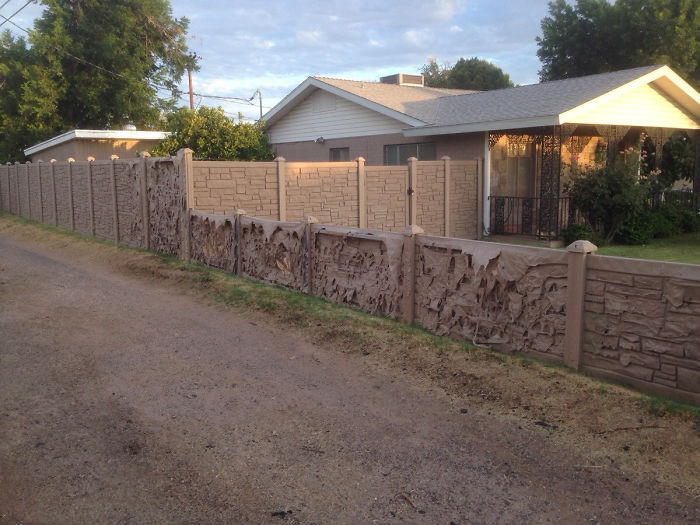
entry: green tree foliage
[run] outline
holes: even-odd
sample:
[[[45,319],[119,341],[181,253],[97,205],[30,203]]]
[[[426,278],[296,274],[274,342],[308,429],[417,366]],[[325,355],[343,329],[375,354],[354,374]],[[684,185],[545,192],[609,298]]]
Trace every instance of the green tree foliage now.
[[[228,160],[261,161],[274,159],[274,154],[269,145],[267,137],[263,131],[262,124],[243,123],[240,119],[236,122],[224,114],[223,109],[202,106],[196,111],[182,108],[169,115],[167,128],[172,134],[155,148],[151,153],[157,156],[173,155],[181,148],[193,149],[195,157],[210,160]]]
[[[132,123],[141,128],[156,127],[163,111],[174,107],[176,87],[187,66],[197,68],[194,60],[187,52],[186,35],[188,20],[173,18],[169,0],[43,0],[45,9],[30,32],[28,48],[22,39],[13,40],[7,33],[2,38],[2,52],[17,56],[24,54],[21,71],[7,71],[11,93],[9,97],[16,102],[14,113],[3,110],[2,118],[12,120],[12,129],[24,129],[24,134],[16,135],[3,132],[0,136],[0,151],[4,156],[0,161],[21,157],[21,150],[31,143],[48,138],[59,132],[75,128],[109,129]],[[0,71],[0,84],[4,79],[5,71]],[[3,88],[3,96],[8,96],[8,89]]]
[[[538,49],[537,54],[543,64],[539,74],[542,81],[553,80],[656,64],[666,64],[695,86],[700,86],[700,3],[696,0],[618,0],[610,4],[608,0],[577,0],[572,6],[565,0],[556,0],[549,3],[549,15],[541,21],[542,36],[537,38]]]
[[[421,72],[424,76],[426,85],[432,87],[485,91],[515,86],[508,75],[495,65],[485,60],[475,57],[468,59],[460,58],[452,68],[446,63],[439,65],[434,58],[421,68]]]

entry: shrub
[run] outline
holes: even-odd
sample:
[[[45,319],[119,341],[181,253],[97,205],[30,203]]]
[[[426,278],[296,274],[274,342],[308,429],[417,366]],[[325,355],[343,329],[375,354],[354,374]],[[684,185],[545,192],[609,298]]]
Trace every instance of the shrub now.
[[[700,215],[699,213],[689,209],[681,209],[680,212],[680,219],[679,223],[682,231],[688,233],[696,232],[700,231]]]
[[[615,235],[615,240],[623,244],[635,245],[646,244],[654,237],[654,229],[652,216],[652,212],[645,211],[641,211],[634,214],[625,221],[618,230]]]
[[[614,238],[619,229],[635,215],[641,212],[648,192],[648,179],[639,177],[639,157],[632,151],[628,151],[626,157],[622,154],[613,165],[606,165],[584,170],[572,176],[572,182],[568,190],[572,205],[581,212],[589,223],[599,227],[599,233],[608,242]]]
[[[595,232],[593,230],[588,224],[572,224],[561,230],[561,235],[566,245],[568,245],[577,240],[587,240],[598,246],[602,246],[605,242],[603,238]]]

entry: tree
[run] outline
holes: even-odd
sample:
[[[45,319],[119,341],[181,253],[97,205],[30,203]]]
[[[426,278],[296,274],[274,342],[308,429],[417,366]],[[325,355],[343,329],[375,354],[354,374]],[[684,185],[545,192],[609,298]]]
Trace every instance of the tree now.
[[[549,3],[549,15],[541,21],[542,36],[536,38],[538,46],[537,54],[543,64],[539,74],[542,81],[553,80],[656,64],[666,64],[696,86],[700,85],[700,4],[695,0],[618,0],[612,4],[605,0],[576,0],[575,5],[570,5],[564,0],[557,0]]]
[[[74,128],[116,128],[128,123],[144,128],[154,127],[159,122],[162,112],[174,108],[177,85],[187,67],[196,68],[195,60],[187,53],[186,34],[188,23],[187,18],[173,19],[169,0],[42,0],[46,8],[29,33],[27,54],[19,85],[13,85],[11,97],[17,101],[16,114],[3,112],[3,118],[11,119],[15,128],[25,128],[23,137],[2,136],[0,149],[17,158],[29,138],[33,141],[45,139],[59,132]],[[10,40],[9,45],[18,54],[20,43]]]
[[[454,66],[450,67],[448,63],[444,63],[442,66],[437,64],[436,59],[432,58],[420,69],[425,79],[425,84],[430,87],[436,87],[471,90],[490,90],[510,87],[514,85],[510,79],[509,75],[493,64],[485,60],[474,57],[469,59],[460,58]]]
[[[182,108],[169,115],[167,128],[172,134],[157,146],[151,153],[158,156],[173,155],[181,148],[189,148],[193,150],[196,157],[211,160],[236,160],[251,161],[272,160],[274,156],[262,127],[261,123],[252,124],[242,122],[239,114],[239,123],[225,115],[223,109],[203,106],[196,111]]]

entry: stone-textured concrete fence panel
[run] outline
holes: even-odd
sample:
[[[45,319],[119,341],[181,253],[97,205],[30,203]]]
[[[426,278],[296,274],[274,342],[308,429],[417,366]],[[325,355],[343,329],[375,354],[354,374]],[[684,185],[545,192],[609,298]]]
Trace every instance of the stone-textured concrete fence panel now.
[[[316,170],[319,180],[314,182],[310,171],[297,171],[299,195],[317,196],[332,191],[331,182],[342,178],[337,205],[365,225],[380,221],[398,232],[321,223],[309,216],[293,222],[248,216],[241,208],[214,215],[189,209],[197,178],[190,152],[180,152],[177,157],[84,162],[58,162],[0,166],[0,203],[2,209],[30,219],[134,246],[152,249],[380,314],[423,326],[430,330],[507,352],[540,357],[654,392],[700,405],[700,266],[595,256],[595,245],[578,240],[565,251],[508,245],[430,235],[414,223],[421,217],[429,233],[457,232],[456,214],[480,214],[477,201],[455,199],[454,187],[459,183],[480,194],[477,165],[446,160],[421,164],[411,160],[410,167],[365,167],[362,161]],[[250,174],[256,186],[250,201],[270,215],[302,214],[302,208],[288,210],[286,168],[280,159],[273,163],[232,164],[210,180],[231,181],[234,168]],[[250,195],[239,179],[231,192],[224,195]],[[357,191],[350,170],[359,175]],[[263,187],[269,202],[259,200]],[[208,162],[207,172],[218,168]],[[419,204],[421,191],[426,205]]]
[[[418,161],[412,158],[407,166],[366,166],[362,158],[349,162],[287,162],[281,157],[271,162],[232,162],[192,161],[193,175],[189,190],[191,207],[202,212],[228,215],[240,208],[257,217],[285,221],[297,221],[312,215],[324,224],[377,229],[389,231],[401,231],[411,224],[417,224],[430,234],[479,239],[481,232],[481,161],[452,161],[446,157],[439,161]]]
[[[284,286],[301,292],[305,286],[305,247],[306,223],[302,222],[296,223],[280,221],[274,221],[241,215],[238,215],[238,271],[240,275],[251,277],[263,281]]]
[[[557,360],[562,359],[566,320],[567,268],[566,251],[424,236],[419,235],[416,242],[415,322],[439,334],[456,336],[478,344],[509,352],[516,352]]]

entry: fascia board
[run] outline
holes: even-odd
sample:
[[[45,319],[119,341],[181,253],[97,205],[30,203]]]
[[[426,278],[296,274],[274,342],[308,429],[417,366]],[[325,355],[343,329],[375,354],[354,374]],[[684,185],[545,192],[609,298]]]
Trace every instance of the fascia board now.
[[[271,126],[295,106],[298,101],[304,98],[308,95],[312,88],[318,88],[366,108],[411,126],[425,126],[425,122],[408,116],[405,114],[391,109],[326,83],[318,80],[312,77],[309,77],[291,92],[267,113],[263,117],[266,129]]]
[[[426,126],[408,129],[403,130],[403,135],[409,137],[439,135],[463,133],[526,128],[556,125],[560,124],[558,116],[554,116],[514,119],[463,124],[444,126]]]

